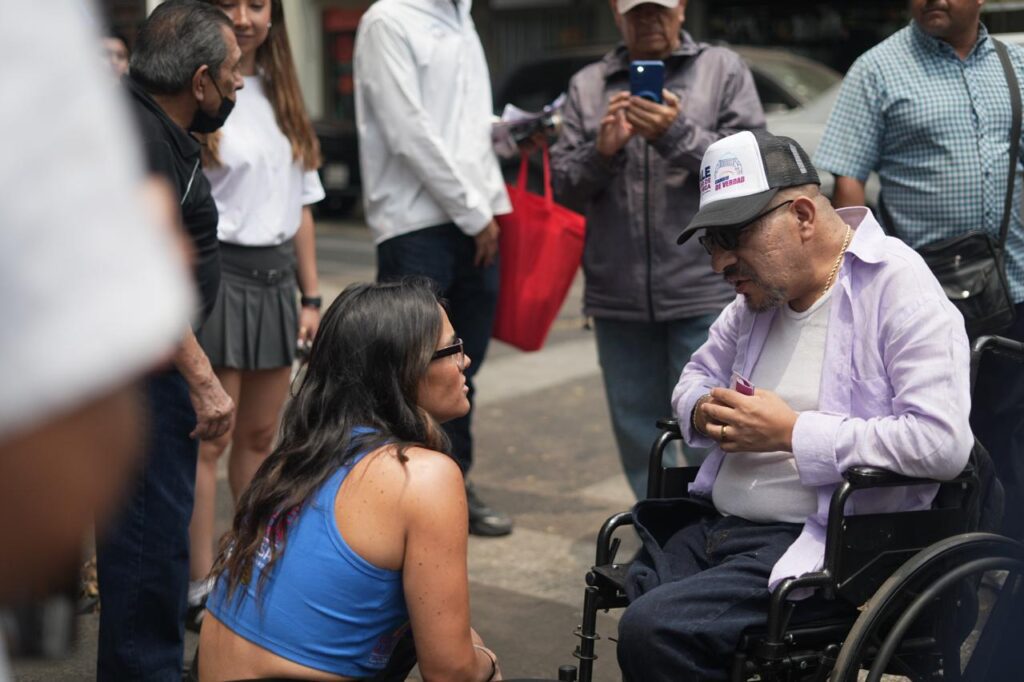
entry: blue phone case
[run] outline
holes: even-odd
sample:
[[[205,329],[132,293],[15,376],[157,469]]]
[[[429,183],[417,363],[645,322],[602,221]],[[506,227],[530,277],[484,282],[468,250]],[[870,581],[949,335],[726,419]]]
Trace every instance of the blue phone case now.
[[[632,95],[642,97],[658,103],[663,103],[662,92],[664,85],[664,62],[656,60],[638,60],[630,63],[630,91]]]

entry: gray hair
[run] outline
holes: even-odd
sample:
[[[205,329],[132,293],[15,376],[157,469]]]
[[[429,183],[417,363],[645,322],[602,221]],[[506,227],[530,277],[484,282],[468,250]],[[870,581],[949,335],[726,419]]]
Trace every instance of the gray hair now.
[[[170,95],[179,93],[188,88],[196,71],[203,65],[207,65],[212,75],[216,76],[228,55],[228,48],[223,35],[223,27],[234,28],[227,16],[215,6],[194,0],[168,0],[158,6],[140,27],[130,62],[130,74],[148,93]]]

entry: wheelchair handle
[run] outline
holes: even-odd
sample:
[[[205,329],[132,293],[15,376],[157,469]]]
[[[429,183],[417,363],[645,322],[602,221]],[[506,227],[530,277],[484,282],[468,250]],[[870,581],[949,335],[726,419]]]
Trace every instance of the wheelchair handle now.
[[[618,545],[613,545],[612,536],[617,528],[627,525],[633,525],[633,521],[632,512],[628,511],[618,513],[606,520],[599,530],[596,546],[595,566],[604,566],[613,562]]]
[[[669,443],[682,438],[682,434],[678,421],[674,419],[659,419],[656,423],[657,427],[662,431],[652,446],[649,456],[648,469],[647,491],[646,498],[662,497],[662,482],[663,470],[662,461],[664,450]]]
[[[981,359],[986,352],[992,352],[1009,357],[1019,362],[1024,362],[1024,343],[1013,340],[1005,337],[989,335],[980,337],[974,341],[972,347],[970,365],[970,384],[973,389]]]

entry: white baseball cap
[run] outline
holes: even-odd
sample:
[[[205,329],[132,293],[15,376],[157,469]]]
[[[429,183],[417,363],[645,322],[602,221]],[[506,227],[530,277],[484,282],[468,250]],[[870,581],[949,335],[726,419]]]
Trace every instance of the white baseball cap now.
[[[648,3],[662,6],[668,8],[676,8],[679,4],[679,0],[617,0],[617,10],[620,14],[624,14],[639,5]]]
[[[763,130],[740,132],[721,139],[709,146],[703,157],[699,172],[700,210],[677,240],[681,245],[699,230],[736,228],[756,217],[782,188],[820,183],[819,176],[809,157],[796,141],[786,137],[773,135]]]

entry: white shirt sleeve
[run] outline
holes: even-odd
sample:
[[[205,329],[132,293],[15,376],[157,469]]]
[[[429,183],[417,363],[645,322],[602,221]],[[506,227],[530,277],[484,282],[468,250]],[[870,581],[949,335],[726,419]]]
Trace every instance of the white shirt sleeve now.
[[[0,107],[0,227],[0,377],[0,437],[22,430],[141,375],[172,350],[186,328],[195,298],[170,236],[154,224],[138,197],[143,168],[122,93],[101,60],[98,37],[86,28],[80,1],[52,0],[45,2],[0,2],[0,79],[7,100]]]
[[[302,191],[301,202],[302,206],[308,206],[322,201],[326,195],[318,174],[315,170],[303,172],[302,183]]]
[[[358,39],[361,43],[356,55],[355,69],[359,87],[376,119],[382,122],[382,130],[391,153],[402,157],[448,216],[466,234],[475,235],[484,229],[493,217],[490,205],[491,197],[483,197],[466,179],[451,158],[422,105],[415,63],[399,29],[385,19],[377,19],[362,28]]]

